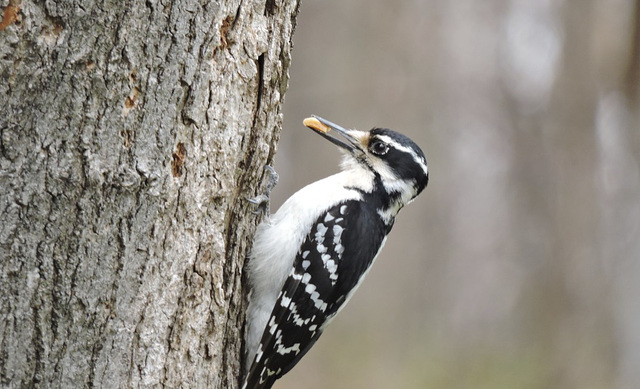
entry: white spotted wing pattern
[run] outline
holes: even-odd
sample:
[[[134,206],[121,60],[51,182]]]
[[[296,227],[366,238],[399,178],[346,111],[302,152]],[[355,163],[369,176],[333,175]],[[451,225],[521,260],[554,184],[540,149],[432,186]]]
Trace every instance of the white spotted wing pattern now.
[[[273,309],[248,375],[246,388],[260,386],[267,382],[272,382],[289,371],[304,355],[320,336],[323,330],[352,294],[378,253],[391,226],[386,224],[377,216],[376,209],[371,205],[361,201],[351,200],[334,206],[318,217],[302,244],[294,262],[294,266],[284,284]]]

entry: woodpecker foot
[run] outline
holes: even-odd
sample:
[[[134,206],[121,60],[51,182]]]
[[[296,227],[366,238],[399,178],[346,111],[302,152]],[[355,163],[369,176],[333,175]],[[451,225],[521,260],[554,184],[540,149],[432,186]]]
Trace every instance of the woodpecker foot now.
[[[264,193],[253,198],[244,198],[249,202],[257,206],[259,208],[252,212],[257,215],[263,213],[266,215],[270,215],[270,194],[272,190],[276,185],[278,181],[279,177],[276,171],[270,165],[266,165],[265,169],[268,174],[267,182]]]

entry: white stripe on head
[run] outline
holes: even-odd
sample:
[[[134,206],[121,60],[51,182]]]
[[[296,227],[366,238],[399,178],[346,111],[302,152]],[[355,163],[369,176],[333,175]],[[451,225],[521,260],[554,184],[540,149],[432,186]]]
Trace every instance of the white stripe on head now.
[[[426,176],[428,173],[428,168],[425,160],[420,156],[411,148],[402,145],[386,135],[377,135],[376,137],[382,140],[386,143],[397,149],[397,150],[405,152],[411,155],[414,160],[422,169]]]

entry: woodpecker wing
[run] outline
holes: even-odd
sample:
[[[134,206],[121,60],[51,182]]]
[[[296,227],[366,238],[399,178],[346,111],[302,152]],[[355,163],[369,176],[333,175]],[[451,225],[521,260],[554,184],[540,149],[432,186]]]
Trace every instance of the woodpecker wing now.
[[[274,381],[294,367],[320,336],[324,328],[350,297],[378,253],[391,226],[385,225],[374,207],[365,202],[352,200],[336,205],[322,214],[313,225],[294,261],[294,267],[286,281],[273,309],[252,364],[244,387],[248,389],[270,388]]]

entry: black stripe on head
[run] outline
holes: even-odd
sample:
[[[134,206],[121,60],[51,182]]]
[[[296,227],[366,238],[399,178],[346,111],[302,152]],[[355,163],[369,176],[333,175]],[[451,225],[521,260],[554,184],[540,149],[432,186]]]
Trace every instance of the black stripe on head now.
[[[428,182],[428,174],[426,158],[423,152],[418,145],[406,136],[386,128],[375,128],[370,131],[372,141],[377,137],[381,139],[389,139],[389,149],[386,154],[377,157],[384,160],[398,178],[406,180],[414,180],[417,192],[420,193],[426,186]]]

